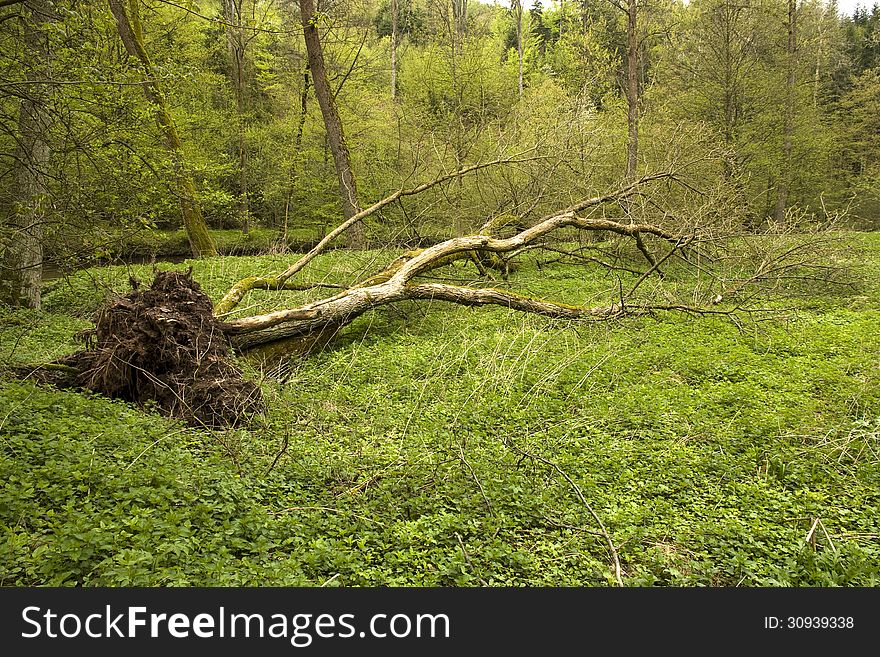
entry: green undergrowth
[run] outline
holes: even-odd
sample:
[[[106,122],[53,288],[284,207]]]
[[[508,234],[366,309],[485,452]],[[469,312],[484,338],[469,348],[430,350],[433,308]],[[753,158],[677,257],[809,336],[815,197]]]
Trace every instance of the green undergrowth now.
[[[589,509],[599,515],[618,549],[624,584],[632,586],[877,586],[880,576],[880,235],[853,235],[853,258],[865,283],[842,294],[815,288],[798,311],[740,329],[727,320],[668,314],[610,323],[562,323],[501,309],[452,308],[438,303],[404,304],[360,317],[331,349],[291,362],[272,376],[245,366],[262,384],[271,410],[248,427],[214,432],[193,429],[123,403],[4,378],[0,383],[0,585],[422,585],[613,586],[612,554]],[[148,279],[149,267],[93,269],[51,284],[43,312],[5,312],[0,318],[3,363],[39,362],[78,348],[74,336],[108,290],[125,291],[129,273]],[[607,301],[614,282],[577,266],[526,266],[513,277],[514,290],[580,304]],[[186,263],[214,299],[241,276],[282,271],[289,258],[264,255]],[[394,253],[337,251],[319,258],[310,280],[345,283],[379,268]],[[302,302],[312,292],[249,295],[246,313]],[[475,274],[465,266],[444,270],[443,277],[464,279]]]

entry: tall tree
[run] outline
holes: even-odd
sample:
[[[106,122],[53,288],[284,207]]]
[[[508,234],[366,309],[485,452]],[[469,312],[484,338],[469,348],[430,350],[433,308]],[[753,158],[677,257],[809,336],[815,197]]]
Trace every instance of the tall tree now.
[[[239,183],[238,208],[242,223],[242,232],[248,234],[250,225],[248,187],[248,148],[246,136],[247,120],[247,92],[246,63],[247,49],[256,31],[252,32],[250,37],[245,34],[245,26],[243,20],[243,6],[246,0],[223,0],[223,14],[225,22],[229,55],[229,75],[235,97]]]
[[[759,86],[760,53],[762,49],[760,29],[764,16],[754,3],[737,0],[708,0],[692,3],[689,8],[690,15],[677,39],[678,97],[684,115],[708,122],[721,137],[726,153],[722,172],[725,180],[732,180],[747,160],[741,149],[743,126],[753,119],[755,103],[763,94]]]
[[[11,305],[40,308],[40,284],[42,276],[43,244],[43,230],[48,202],[47,173],[51,153],[48,136],[51,119],[48,107],[52,92],[51,77],[51,64],[52,54],[47,26],[53,20],[54,9],[48,0],[28,0],[22,20],[25,72],[30,83],[27,92],[22,94],[19,109],[17,148],[14,164],[15,194],[12,211],[7,224],[9,239],[0,267],[0,301]]]
[[[523,64],[524,44],[523,21],[523,11],[522,0],[513,0],[513,9],[516,22],[516,30],[518,61],[518,93],[521,98],[523,94]]]
[[[626,27],[625,56],[625,70],[623,84],[624,95],[627,103],[627,131],[626,164],[625,175],[627,179],[633,179],[636,174],[638,159],[639,120],[639,108],[640,94],[639,83],[640,45],[638,36],[639,0],[608,0],[612,5],[624,14]]]
[[[160,77],[155,70],[146,49],[138,8],[138,0],[108,0],[111,11],[116,19],[119,36],[128,54],[137,59],[142,69],[143,79],[141,84],[148,102],[152,105],[158,127],[171,157],[176,188],[180,199],[183,220],[193,257],[217,256],[217,251],[202,213],[198,193],[193,179],[186,166],[182,144],[173,118],[167,108],[164,94],[159,81]]]
[[[309,66],[316,97],[321,110],[325,125],[327,137],[338,177],[344,219],[349,219],[360,211],[356,181],[334,94],[328,78],[319,31],[320,14],[316,12],[314,0],[299,0],[300,12]],[[358,223],[349,230],[349,245],[354,248],[362,248],[365,244],[365,234],[362,224]]]
[[[627,32],[626,49],[626,83],[625,88],[627,104],[627,119],[628,131],[626,165],[626,178],[630,180],[635,178],[636,174],[638,157],[639,115],[639,91],[638,76],[639,48],[637,32],[638,10],[638,0],[627,0],[626,9]]]
[[[777,185],[775,216],[776,222],[782,222],[785,216],[792,180],[792,160],[794,123],[796,108],[796,79],[798,44],[797,23],[798,13],[797,0],[787,0],[787,16],[786,67],[786,77],[784,91],[783,126],[783,140],[781,168]]]
[[[398,46],[399,4],[398,0],[391,0],[391,19],[392,23],[391,42],[391,98],[396,100],[397,92],[397,82]]]
[[[288,237],[290,208],[297,176],[297,166],[301,152],[303,136],[307,114],[307,109],[310,85],[310,77],[307,67],[303,74],[303,85],[299,95],[300,99],[300,110],[297,122],[297,129],[289,169],[284,209],[282,241],[286,245]]]
[[[463,35],[467,29],[468,5],[467,0],[452,0],[453,20],[456,32]]]

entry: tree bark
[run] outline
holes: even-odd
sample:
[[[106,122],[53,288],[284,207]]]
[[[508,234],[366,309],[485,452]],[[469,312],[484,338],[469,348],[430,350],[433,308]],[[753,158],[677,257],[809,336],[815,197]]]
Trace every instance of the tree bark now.
[[[191,175],[187,170],[182,146],[173,118],[167,108],[164,95],[144,44],[142,28],[138,12],[138,0],[108,0],[111,11],[116,19],[119,36],[128,54],[138,60],[141,66],[144,79],[141,84],[148,102],[152,105],[159,130],[171,157],[176,187],[180,199],[183,222],[193,256],[197,258],[219,255],[202,213],[198,193]]]
[[[343,127],[328,78],[318,28],[320,16],[315,9],[314,0],[298,0],[310,70],[317,100],[322,112],[329,144],[338,177],[344,218],[349,219],[360,211],[356,180],[351,164],[349,152],[344,135]],[[365,234],[362,224],[357,223],[349,233],[349,246],[362,249],[365,245]]]
[[[797,38],[797,0],[788,0],[787,7],[788,18],[787,22],[788,36],[786,50],[786,66],[787,72],[784,96],[784,111],[782,160],[777,189],[775,212],[775,220],[781,224],[784,220],[789,198],[792,178],[792,161],[795,101]]]
[[[23,35],[27,77],[35,82],[22,97],[19,109],[19,138],[14,166],[15,192],[12,211],[7,224],[9,239],[0,268],[0,302],[15,306],[39,308],[43,253],[43,230],[48,202],[47,173],[51,152],[48,137],[51,119],[47,106],[51,98],[51,50],[47,25],[53,18],[53,8],[44,0],[32,0],[28,5],[30,12],[23,22]]]

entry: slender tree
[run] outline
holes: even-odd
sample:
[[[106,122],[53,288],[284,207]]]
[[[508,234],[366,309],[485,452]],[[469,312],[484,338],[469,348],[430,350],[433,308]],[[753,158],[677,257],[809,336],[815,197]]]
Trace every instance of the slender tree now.
[[[392,23],[391,42],[391,98],[396,100],[397,92],[398,41],[399,37],[398,31],[399,15],[399,0],[391,0],[391,19]]]
[[[523,11],[522,0],[513,0],[513,9],[516,22],[517,47],[518,57],[518,93],[521,98],[523,94],[523,62],[524,44],[523,21]]]
[[[796,97],[796,75],[798,44],[797,23],[798,13],[797,0],[787,0],[787,18],[786,67],[786,78],[784,92],[783,127],[783,137],[782,158],[777,189],[775,212],[775,218],[777,222],[782,222],[787,208],[792,179],[792,162],[793,140]]]
[[[627,0],[626,9],[627,24],[626,61],[627,68],[626,75],[627,124],[628,130],[626,168],[626,178],[630,180],[635,178],[636,174],[638,157],[639,117],[639,92],[638,77],[639,47],[637,33],[638,9],[638,0]]]
[[[456,31],[460,34],[464,34],[467,29],[467,25],[468,9],[467,0],[452,0],[453,20]]]
[[[706,121],[721,135],[727,155],[724,159],[722,173],[725,180],[732,180],[747,160],[743,152],[743,129],[754,117],[758,98],[763,94],[760,89],[761,37],[762,14],[756,4],[739,0],[709,0],[692,5],[692,21],[678,38],[678,72],[683,114]]]
[[[297,128],[289,170],[283,224],[282,243],[287,244],[289,224],[290,208],[296,179],[298,174],[297,166],[301,151],[303,135],[307,116],[307,109],[310,85],[310,76],[307,68],[303,73],[303,85],[300,95],[300,110],[297,122]]]
[[[245,34],[243,19],[243,10],[244,0],[223,0],[223,14],[226,25],[227,39],[229,54],[229,75],[235,97],[239,184],[238,207],[242,222],[242,232],[248,234],[250,225],[248,189],[249,185],[248,160],[248,148],[246,136],[247,120],[247,90],[246,65],[247,49],[252,39]]]
[[[320,14],[316,12],[314,0],[299,0],[300,13],[304,34],[309,66],[316,97],[321,110],[325,125],[327,137],[338,177],[344,218],[348,219],[356,215],[360,210],[356,180],[351,163],[349,151],[345,140],[342,122],[339,115],[334,95],[328,79],[319,31]],[[349,245],[354,248],[362,248],[365,244],[363,225],[359,223],[349,231]]]
[[[626,70],[624,75],[623,88],[627,106],[627,129],[626,166],[625,175],[628,180],[634,179],[637,171],[638,155],[639,123],[639,107],[640,95],[638,74],[640,61],[640,47],[638,35],[639,0],[609,0],[610,4],[625,15],[626,28],[625,59]]]
[[[164,94],[144,43],[143,32],[138,10],[138,0],[108,0],[110,8],[116,20],[119,36],[128,54],[137,59],[142,69],[143,79],[141,84],[148,102],[152,105],[158,127],[171,157],[177,191],[180,198],[183,220],[193,257],[208,257],[217,255],[217,250],[204,219],[196,186],[186,166],[182,144],[173,118],[167,108]]]

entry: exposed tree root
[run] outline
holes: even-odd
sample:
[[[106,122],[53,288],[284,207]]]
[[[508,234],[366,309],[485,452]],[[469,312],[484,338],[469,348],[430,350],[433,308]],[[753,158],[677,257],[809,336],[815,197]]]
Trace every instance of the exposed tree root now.
[[[259,385],[243,379],[240,371],[230,357],[229,346],[219,321],[213,315],[211,301],[188,272],[158,272],[150,288],[141,290],[135,281],[132,292],[111,302],[98,313],[95,328],[88,337],[87,348],[61,360],[61,364],[76,369],[75,384],[116,399],[117,398],[143,405],[154,405],[169,415],[182,418],[193,424],[215,427],[234,425],[265,408]]]

